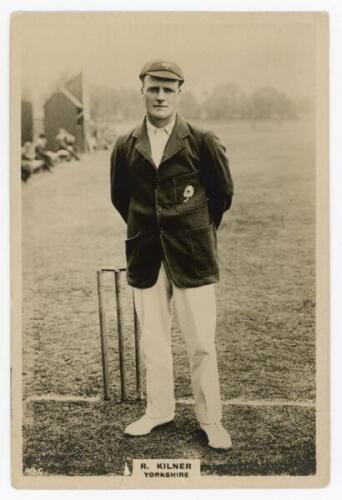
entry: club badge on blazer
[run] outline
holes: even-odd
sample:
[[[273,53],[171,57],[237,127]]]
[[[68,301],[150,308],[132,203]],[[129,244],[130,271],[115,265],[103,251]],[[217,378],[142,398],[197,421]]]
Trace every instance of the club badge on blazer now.
[[[186,186],[183,192],[183,196],[184,198],[183,203],[188,202],[190,198],[192,198],[194,194],[194,187],[191,185],[187,185],[189,186]]]

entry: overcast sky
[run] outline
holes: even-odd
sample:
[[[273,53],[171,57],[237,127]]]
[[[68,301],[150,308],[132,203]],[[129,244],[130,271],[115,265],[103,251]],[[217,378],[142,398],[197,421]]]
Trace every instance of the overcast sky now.
[[[220,13],[190,13],[138,14],[51,13],[47,14],[24,14],[15,19],[14,28],[21,38],[22,56],[22,80],[25,88],[29,88],[39,94],[45,93],[62,72],[73,74],[83,68],[90,82],[109,85],[114,87],[135,86],[139,89],[138,73],[145,61],[155,58],[175,60],[183,68],[187,88],[200,95],[221,83],[237,83],[248,93],[259,87],[272,85],[292,97],[313,96],[315,89],[315,31],[314,14],[272,14],[264,15]]]

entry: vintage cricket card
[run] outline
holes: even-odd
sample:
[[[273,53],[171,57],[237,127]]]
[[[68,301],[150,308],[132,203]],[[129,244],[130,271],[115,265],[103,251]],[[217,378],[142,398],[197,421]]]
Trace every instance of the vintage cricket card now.
[[[328,14],[311,12],[17,12],[11,18],[11,137],[12,409],[12,479],[14,487],[29,489],[176,489],[268,487],[314,488],[329,484],[329,423],[328,96]]]

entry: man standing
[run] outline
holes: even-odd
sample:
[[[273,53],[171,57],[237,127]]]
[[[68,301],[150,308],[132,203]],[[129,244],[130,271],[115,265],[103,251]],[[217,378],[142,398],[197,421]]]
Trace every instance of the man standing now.
[[[224,212],[230,208],[233,192],[233,185],[224,148],[212,132],[205,132],[191,125],[176,113],[184,77],[178,65],[163,60],[145,64],[139,76],[142,83],[141,93],[146,107],[146,117],[134,130],[118,138],[111,156],[111,194],[112,202],[127,224],[126,254],[128,283],[133,287],[135,305],[141,328],[141,349],[146,371],[147,406],[145,415],[125,429],[126,434],[136,436],[149,434],[153,428],[173,420],[175,409],[173,370],[170,333],[171,327],[171,299],[174,306],[180,329],[185,339],[189,358],[196,414],[200,427],[207,433],[210,447],[227,449],[232,446],[230,436],[221,423],[222,413],[215,344],[216,308],[214,283],[219,279],[216,233]]]

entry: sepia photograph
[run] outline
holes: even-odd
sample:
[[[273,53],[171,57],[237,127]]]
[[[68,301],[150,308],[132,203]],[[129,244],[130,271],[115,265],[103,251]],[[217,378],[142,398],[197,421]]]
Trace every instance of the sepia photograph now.
[[[319,12],[15,12],[11,20],[11,174],[12,231],[11,244],[12,288],[12,482],[18,488],[138,488],[323,487],[329,481],[329,424],[328,93],[328,14]]]

